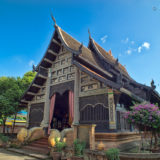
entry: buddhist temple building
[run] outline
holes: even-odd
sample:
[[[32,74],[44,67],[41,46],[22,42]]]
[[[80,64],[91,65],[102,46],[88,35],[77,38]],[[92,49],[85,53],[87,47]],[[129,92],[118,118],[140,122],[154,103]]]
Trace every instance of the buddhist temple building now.
[[[20,106],[26,106],[28,110],[27,128],[38,127],[43,127],[47,134],[50,129],[56,128],[61,131],[62,129],[71,127],[72,125],[87,124],[96,124],[95,132],[100,133],[124,132],[132,131],[132,127],[127,123],[122,114],[135,102],[139,103],[144,102],[156,103],[160,104],[160,97],[155,88],[154,82],[153,80],[150,87],[139,83],[132,79],[124,66],[120,64],[119,60],[114,58],[111,51],[106,51],[92,38],[89,32],[89,38],[88,47],[84,46],[63,30],[55,23],[53,36],[43,57],[37,66],[32,68],[37,72],[36,76],[24,94],[20,102]]]

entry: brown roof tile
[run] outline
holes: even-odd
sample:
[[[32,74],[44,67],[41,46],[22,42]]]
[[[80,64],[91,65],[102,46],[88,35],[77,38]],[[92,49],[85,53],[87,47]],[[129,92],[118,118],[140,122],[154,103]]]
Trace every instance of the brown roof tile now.
[[[81,44],[81,43],[76,40],[67,33],[60,28],[59,28],[63,37],[64,41],[67,45],[68,47],[74,50],[78,51]],[[84,46],[82,48],[82,52],[79,56],[84,58],[90,62],[94,65],[98,66],[98,65],[94,58],[93,54],[91,50]]]
[[[105,58],[111,62],[111,63],[115,64],[116,60],[113,56],[110,49],[109,52],[105,51],[101,46],[94,41],[95,46],[96,46],[99,51],[103,56]],[[120,71],[122,71],[122,73],[126,75],[128,77],[129,76],[130,77],[125,67],[119,63],[118,64],[118,69],[119,67]]]
[[[63,30],[59,27],[58,27],[61,33],[63,39],[67,46],[72,49],[78,51],[81,44],[80,42],[76,40],[70,35]],[[100,66],[99,65],[96,61],[94,56],[91,50],[84,46],[82,48],[82,52],[79,56],[84,58],[94,65],[96,66]],[[94,43],[97,48],[102,55],[113,64],[115,64],[116,60],[113,56],[112,57],[111,51],[107,52],[98,44],[94,41]],[[123,66],[119,63],[118,67],[122,72],[123,73],[127,76],[129,76],[129,75],[126,70],[124,66]]]

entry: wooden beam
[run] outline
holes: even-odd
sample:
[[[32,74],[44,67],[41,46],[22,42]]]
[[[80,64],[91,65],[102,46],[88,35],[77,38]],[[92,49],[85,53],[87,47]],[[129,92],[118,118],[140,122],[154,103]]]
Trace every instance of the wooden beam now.
[[[124,88],[120,88],[120,90],[121,92],[126,94],[136,100],[140,102],[146,102],[146,100],[136,95],[128,90]]]
[[[57,56],[57,53],[54,52],[50,49],[48,49],[48,53],[53,54],[51,55]]]
[[[47,58],[44,58],[44,62],[45,61],[49,63],[52,64],[53,62]]]
[[[52,41],[53,42],[60,46],[61,46],[61,44],[53,38]]]
[[[46,79],[48,78],[39,73],[38,76],[39,77],[45,79]]]
[[[20,107],[23,106],[27,107],[29,105],[20,103],[19,105]]]
[[[36,94],[32,92],[27,92],[27,94],[35,96]]]
[[[29,102],[25,100],[22,100],[19,102],[24,103],[29,103]]]
[[[37,84],[33,83],[32,86],[39,88],[43,87]]]

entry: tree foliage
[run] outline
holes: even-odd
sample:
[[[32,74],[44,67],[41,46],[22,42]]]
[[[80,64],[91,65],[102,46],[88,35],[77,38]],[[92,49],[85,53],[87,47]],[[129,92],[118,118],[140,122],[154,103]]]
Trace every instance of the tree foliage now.
[[[22,78],[18,77],[17,78],[13,77],[0,77],[0,118],[2,123],[3,123],[5,129],[5,122],[8,116],[13,115],[13,114],[16,115],[18,111],[22,109],[18,107],[20,99],[22,96],[24,92],[28,87],[31,82],[34,78],[36,73],[31,71],[26,73],[25,73],[23,77]]]
[[[22,79],[21,80],[22,89],[25,91],[27,89],[34,78],[36,74],[36,72],[28,71],[30,72],[25,73]]]

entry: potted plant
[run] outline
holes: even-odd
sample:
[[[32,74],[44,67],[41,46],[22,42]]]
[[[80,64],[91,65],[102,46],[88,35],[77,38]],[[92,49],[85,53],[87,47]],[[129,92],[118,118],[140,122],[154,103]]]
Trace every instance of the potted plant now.
[[[107,159],[108,160],[120,160],[119,157],[119,149],[115,148],[111,148],[109,149],[105,152]]]
[[[55,145],[52,149],[54,150],[51,151],[51,155],[53,159],[54,160],[61,160],[62,149],[63,150],[66,146],[66,144],[63,140],[61,143],[60,138],[55,138]]]
[[[83,156],[83,152],[86,146],[86,143],[82,141],[81,141],[78,139],[77,138],[74,142],[74,156],[71,158],[74,160],[83,160],[84,159]]]

